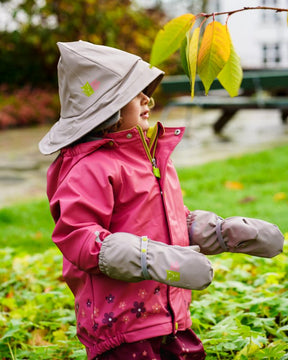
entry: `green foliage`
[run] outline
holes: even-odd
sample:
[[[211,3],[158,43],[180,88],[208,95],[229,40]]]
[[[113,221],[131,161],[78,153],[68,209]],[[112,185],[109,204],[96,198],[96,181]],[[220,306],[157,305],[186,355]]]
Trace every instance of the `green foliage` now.
[[[55,248],[40,254],[19,256],[14,249],[6,248],[0,251],[1,262],[0,281],[0,349],[1,359],[44,359],[85,359],[83,348],[75,337],[75,322],[73,300],[72,295],[63,281],[61,276],[62,256]]]
[[[217,77],[221,84],[227,91],[231,97],[237,96],[238,94],[238,89],[240,88],[243,76],[243,71],[241,67],[240,60],[240,58],[236,52],[232,43],[231,42],[230,55],[230,56],[227,62],[223,68],[217,76]]]
[[[154,41],[151,53],[150,61],[152,65],[157,65],[164,61],[181,46],[180,56],[183,69],[190,79],[191,87],[191,97],[194,98],[194,86],[197,73],[201,79],[207,95],[214,80],[219,76],[219,81],[231,96],[237,96],[242,81],[243,73],[240,63],[240,60],[233,46],[227,25],[223,25],[214,19],[206,27],[201,36],[200,35],[205,20],[197,27],[193,28],[196,21],[203,16],[205,19],[206,15],[202,13],[197,15],[189,14],[182,15],[169,21],[158,33]]]
[[[179,48],[182,42],[180,54],[181,61],[184,71],[190,79],[191,87],[191,96],[193,99],[194,93],[195,76],[197,72],[201,79],[207,94],[213,82],[217,77],[223,87],[232,97],[237,95],[243,78],[243,73],[239,58],[232,43],[227,24],[230,17],[236,13],[249,10],[272,10],[278,12],[288,12],[288,9],[282,8],[261,6],[251,7],[246,6],[240,9],[234,10],[207,14],[202,12],[196,15],[190,14],[182,15],[171,20],[158,32],[153,44],[150,61],[152,65],[158,65],[166,59]],[[226,26],[215,20],[216,15],[227,15]],[[210,17],[213,20],[205,27],[203,26]],[[199,18],[201,21],[199,27],[194,28],[194,24],[198,22]],[[187,21],[192,18],[192,21]]]
[[[148,60],[152,42],[158,30],[163,14],[160,10],[146,11],[136,6],[133,0],[125,0],[120,2],[116,0],[80,0],[73,2],[66,0],[55,1],[51,0],[42,1],[30,0],[22,0],[15,9],[11,1],[11,12],[15,20],[26,17],[26,21],[18,23],[18,28],[13,32],[2,31],[0,38],[0,73],[1,83],[5,83],[21,85],[30,84],[36,85],[47,83],[56,86],[56,70],[59,54],[56,43],[59,42],[83,40],[114,47],[133,53],[140,54],[144,59]]]
[[[200,335],[207,353],[207,359],[233,359],[238,360],[255,359],[284,359],[284,355],[288,352],[288,282],[287,277],[288,265],[287,261],[288,239],[287,235],[284,253],[272,259],[263,259],[240,254],[223,254],[210,257],[214,267],[215,275],[213,282],[205,291],[194,293],[194,300],[191,306],[191,312],[194,330]]]
[[[172,20],[165,25],[164,28],[159,31],[156,37],[154,45],[151,52],[151,60],[150,58],[151,65],[158,65],[173,53],[180,48],[182,42],[187,32],[193,25],[195,21],[195,16],[191,14],[186,14],[178,17]]]

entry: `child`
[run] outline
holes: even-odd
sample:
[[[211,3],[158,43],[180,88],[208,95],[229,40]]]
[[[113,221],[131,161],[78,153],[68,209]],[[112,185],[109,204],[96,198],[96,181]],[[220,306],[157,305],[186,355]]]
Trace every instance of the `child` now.
[[[78,337],[86,347],[88,359],[205,359],[205,353],[201,342],[191,329],[190,303],[191,299],[191,289],[203,289],[211,283],[213,275],[211,263],[201,252],[209,254],[224,251],[237,251],[238,237],[242,243],[241,251],[245,253],[245,243],[249,240],[248,253],[254,251],[259,256],[273,256],[282,251],[283,236],[275,225],[253,219],[241,223],[238,218],[224,220],[209,212],[191,212],[184,206],[178,178],[170,159],[170,154],[183,136],[184,128],[165,128],[159,123],[150,129],[148,121],[150,97],[163,77],[163,72],[134,55],[115,49],[80,41],[67,43],[58,43],[61,55],[58,66],[59,90],[61,105],[61,117],[39,144],[42,153],[47,154],[62,150],[48,171],[47,192],[55,225],[53,240],[63,254],[63,275],[74,295]],[[257,251],[267,243],[269,253]],[[245,227],[245,237],[237,236],[241,232]],[[265,229],[265,234],[257,234],[261,229]],[[234,237],[228,237],[231,228]]]

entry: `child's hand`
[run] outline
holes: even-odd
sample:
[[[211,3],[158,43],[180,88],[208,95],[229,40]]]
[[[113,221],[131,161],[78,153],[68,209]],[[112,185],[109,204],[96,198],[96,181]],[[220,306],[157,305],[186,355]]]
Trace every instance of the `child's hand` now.
[[[265,221],[257,219],[240,217],[232,217],[223,219],[211,212],[198,210],[191,212],[188,216],[187,221],[190,240],[191,244],[195,244],[199,245],[202,253],[207,254],[217,254],[225,251],[229,252],[242,253],[262,257],[266,257],[270,258],[275,256],[283,251],[284,238],[277,226]]]
[[[102,272],[112,278],[130,282],[137,282],[143,280],[153,280],[173,286],[177,287],[197,290],[201,290],[210,285],[213,277],[213,270],[210,262],[203,254],[199,253],[199,246],[191,246],[185,247],[168,245],[161,242],[154,241],[149,239],[145,236],[141,237],[126,233],[115,233],[106,237],[103,242],[99,258],[99,267]]]

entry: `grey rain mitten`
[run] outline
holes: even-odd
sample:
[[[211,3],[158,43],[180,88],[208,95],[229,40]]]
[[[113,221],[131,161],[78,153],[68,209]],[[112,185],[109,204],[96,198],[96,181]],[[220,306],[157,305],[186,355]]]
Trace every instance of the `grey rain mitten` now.
[[[105,238],[102,244],[99,257],[99,268],[103,273],[112,278],[128,282],[137,282],[143,280],[153,280],[173,286],[188,289],[201,290],[207,287],[211,283],[213,276],[213,270],[210,262],[204,255],[199,253],[199,246],[189,246],[185,247],[173,245],[169,245],[149,239],[145,236],[140,237],[132,234],[119,232],[110,235]]]
[[[237,216],[224,219],[211,212],[198,210],[189,213],[187,218],[187,222],[190,241],[191,245],[199,245],[202,253],[208,255],[217,254],[225,252],[243,253],[260,257],[265,257],[270,258],[275,256],[283,251],[284,238],[277,226],[268,222],[262,220]]]

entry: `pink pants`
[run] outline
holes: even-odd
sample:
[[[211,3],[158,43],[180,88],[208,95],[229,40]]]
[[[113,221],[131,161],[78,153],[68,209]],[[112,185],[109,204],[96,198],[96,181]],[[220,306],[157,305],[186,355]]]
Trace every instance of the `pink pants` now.
[[[200,340],[191,329],[184,331],[180,331],[175,335],[163,336],[131,343],[125,343],[114,349],[108,351],[95,358],[95,360],[170,360],[204,360],[206,356],[202,344]]]

